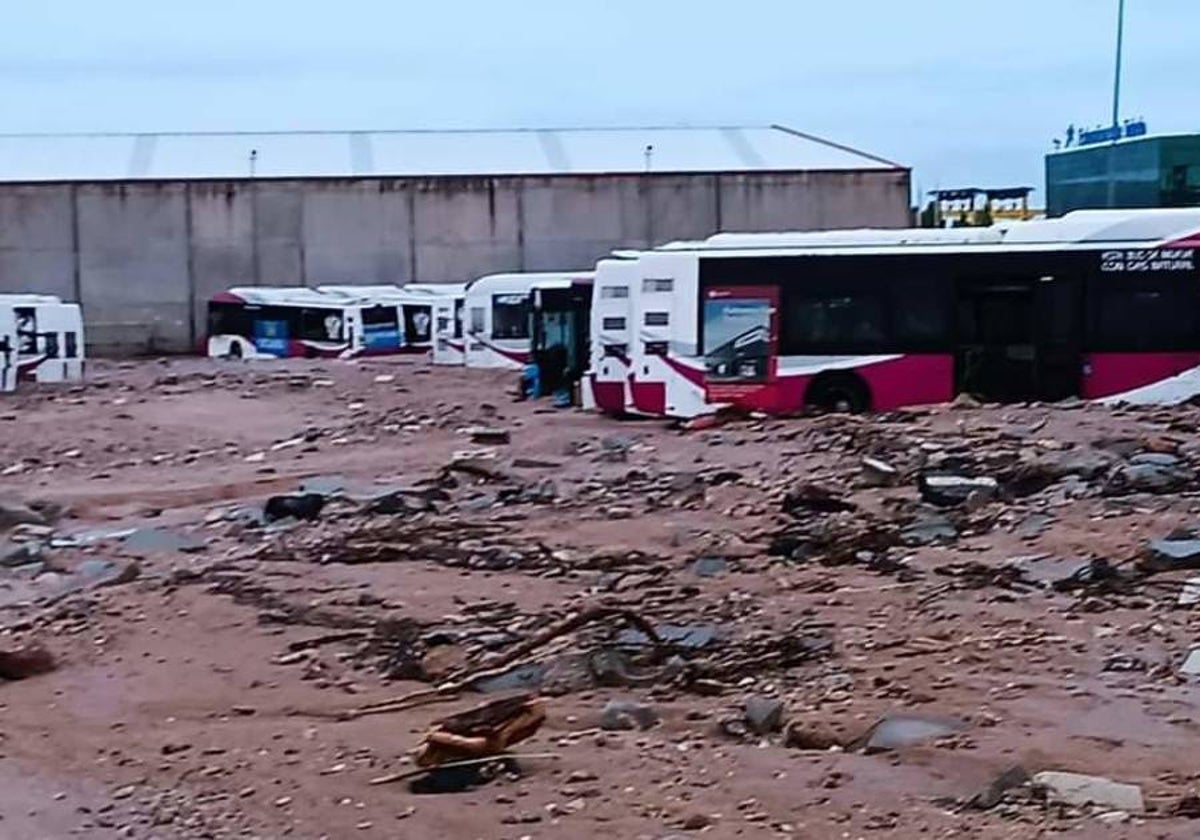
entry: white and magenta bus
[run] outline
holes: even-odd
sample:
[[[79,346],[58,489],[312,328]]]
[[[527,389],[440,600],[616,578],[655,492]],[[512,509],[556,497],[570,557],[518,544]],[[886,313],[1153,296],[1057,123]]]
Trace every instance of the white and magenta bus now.
[[[465,292],[466,332],[465,363],[467,367],[480,368],[520,369],[532,360],[533,316],[533,289],[568,289],[576,284],[592,284],[593,271],[575,272],[512,273],[483,276],[469,284]]]
[[[399,326],[395,307],[372,307],[364,300],[325,293],[305,287],[263,287],[232,288],[213,297],[208,306],[207,355],[212,357],[258,359],[295,357],[314,358],[347,357],[365,351],[364,326],[369,327],[378,353],[399,347]],[[365,319],[364,308],[374,310]]]
[[[433,337],[432,362],[436,365],[463,366],[465,362],[464,315],[465,296],[467,284],[454,283],[438,284],[420,284],[415,283],[404,286],[405,291],[428,296],[432,307],[433,323]]]
[[[85,365],[84,329],[81,310],[78,304],[64,302],[57,296],[33,294],[0,294],[0,349],[7,341],[14,380],[46,383],[58,383],[83,380]],[[12,329],[11,335],[6,331],[10,325]]]
[[[1147,402],[1178,401],[1200,393],[1200,209],[1182,210],[1079,211],[1058,219],[971,229],[717,235],[699,247],[684,244],[640,254],[632,290],[636,339],[630,355],[632,400],[638,412],[690,418],[732,406],[782,415],[810,409],[864,411],[949,401],[960,392],[999,402],[1086,398]]]
[[[360,352],[367,354],[406,353],[425,353],[433,347],[434,297],[422,287],[386,285],[324,285],[316,288],[319,292],[340,297],[363,306],[363,345]]]
[[[17,341],[15,313],[11,307],[0,306],[0,393],[14,391],[17,381]]]
[[[631,287],[637,272],[637,252],[621,252],[597,263],[594,280],[590,330],[591,336],[590,370],[587,378],[585,404],[613,416],[633,411],[634,407],[629,384],[632,304]]]

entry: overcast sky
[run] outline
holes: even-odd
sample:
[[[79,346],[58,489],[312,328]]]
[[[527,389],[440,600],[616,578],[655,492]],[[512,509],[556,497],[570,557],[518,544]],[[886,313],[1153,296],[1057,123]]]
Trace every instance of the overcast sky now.
[[[406,128],[680,124],[785,123],[912,165],[917,186],[1042,184],[1042,154],[1070,123],[1101,123],[1109,119],[1117,0],[738,0],[440,0],[175,0],[9,0],[0,21],[0,131],[105,131]],[[1200,0],[1127,0],[1125,115],[1147,117],[1152,132],[1200,129]]]

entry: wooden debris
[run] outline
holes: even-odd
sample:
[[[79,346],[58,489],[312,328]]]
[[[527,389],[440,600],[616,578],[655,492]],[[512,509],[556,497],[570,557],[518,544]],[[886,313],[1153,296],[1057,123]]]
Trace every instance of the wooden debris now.
[[[436,721],[416,754],[416,764],[421,767],[432,767],[460,761],[499,756],[512,746],[532,736],[543,724],[546,716],[543,702],[528,693],[489,702],[455,715]]]

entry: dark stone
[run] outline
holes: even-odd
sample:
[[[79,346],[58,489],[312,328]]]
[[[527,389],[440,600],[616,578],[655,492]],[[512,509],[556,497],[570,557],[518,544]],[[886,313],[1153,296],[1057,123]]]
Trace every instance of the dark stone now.
[[[1175,570],[1200,568],[1200,535],[1191,530],[1180,530],[1172,533],[1164,539],[1152,541],[1138,561],[1138,568],[1142,571],[1148,573],[1165,572]]]
[[[919,516],[901,532],[901,539],[906,546],[924,546],[954,542],[959,536],[957,528],[951,520],[939,514],[924,514]]]
[[[326,501],[326,497],[318,493],[302,493],[276,496],[269,498],[264,506],[264,515],[268,522],[272,522],[290,518],[299,520],[310,521],[316,520],[320,515]]]
[[[1048,514],[1040,513],[1033,513],[1020,522],[1014,529],[1014,535],[1022,539],[1033,539],[1045,532],[1055,521],[1054,517]]]
[[[515,469],[561,469],[563,465],[561,461],[524,457],[520,457],[513,460],[512,464]]]
[[[0,650],[0,679],[11,681],[16,681],[53,671],[56,667],[56,662],[52,654],[42,646],[29,646],[13,650]]]
[[[998,484],[994,478],[974,478],[958,475],[923,475],[918,478],[918,488],[923,500],[940,507],[954,507],[964,504],[971,498],[989,501],[995,497],[998,491]]]
[[[126,549],[135,552],[170,552],[174,551],[186,553],[204,551],[207,547],[204,542],[189,535],[161,528],[141,528],[133,531],[124,537],[123,544]]]
[[[783,724],[784,705],[781,700],[756,696],[748,699],[744,707],[745,721],[750,731],[758,735],[766,735],[779,731]]]
[[[474,788],[489,781],[491,777],[485,773],[485,766],[476,766],[445,768],[433,768],[425,775],[413,780],[408,786],[411,793],[421,795],[460,793]]]
[[[131,562],[120,564],[107,560],[90,558],[80,563],[74,574],[87,586],[99,586],[118,585],[135,581],[140,575],[140,568],[137,563]]]
[[[478,427],[469,430],[468,434],[472,443],[483,445],[502,445],[510,443],[511,439],[511,434],[507,429]]]
[[[49,517],[24,504],[13,501],[0,501],[0,531],[5,531],[22,524],[45,525],[50,525],[51,521]]]
[[[12,568],[38,562],[42,557],[41,546],[33,543],[23,543],[14,545],[6,545],[0,548],[0,566]]]
[[[967,726],[964,722],[950,718],[938,718],[898,714],[885,717],[875,724],[861,741],[861,748],[867,754],[898,750],[929,741],[957,734],[965,730]]]
[[[502,675],[477,682],[472,687],[477,691],[483,693],[495,693],[513,691],[521,691],[536,690],[545,679],[549,671],[549,667],[541,663],[530,663],[518,667]]]
[[[1022,767],[1018,765],[1006,769],[990,782],[988,786],[967,801],[967,807],[977,810],[989,810],[999,804],[1009,790],[1029,783],[1031,778],[1028,772]]]
[[[783,512],[793,515],[803,512],[829,513],[848,512],[858,510],[856,505],[837,496],[829,490],[814,484],[801,484],[788,492],[783,499],[782,506]]]
[[[1102,558],[1094,558],[1076,569],[1067,577],[1056,580],[1052,583],[1052,589],[1061,592],[1069,592],[1108,584],[1114,582],[1120,578],[1119,570],[1114,567],[1106,560]]]
[[[411,504],[409,495],[402,491],[393,491],[376,496],[367,502],[363,509],[365,513],[379,515],[395,515],[405,513],[416,512],[427,508],[423,503]]]
[[[315,494],[328,497],[342,494],[346,489],[346,477],[335,475],[329,476],[319,476],[310,478],[301,483],[299,490],[299,494]]]
[[[719,634],[716,627],[709,625],[682,626],[678,625],[660,625],[654,629],[661,640],[666,644],[689,649],[699,649],[707,646],[717,640]],[[618,636],[618,645],[643,647],[651,644],[650,639],[639,630],[623,630]]]
[[[1193,484],[1196,478],[1194,473],[1175,456],[1157,453],[1145,453],[1133,457],[1129,462],[1118,467],[1111,474],[1105,488],[1105,492],[1111,495],[1123,493],[1141,492],[1157,494],[1172,492],[1184,489]]]
[[[704,556],[696,559],[692,564],[691,569],[692,573],[700,577],[709,578],[716,577],[725,573],[729,570],[729,563],[725,558],[718,556]]]
[[[601,440],[601,452],[597,460],[618,463],[628,461],[628,454],[636,443],[636,439],[629,436],[619,435],[607,436]]]
[[[893,486],[899,478],[899,471],[892,465],[880,459],[865,456],[862,461],[862,475],[864,483],[873,487],[886,487]]]
[[[600,728],[609,731],[616,731],[647,730],[658,724],[660,719],[655,709],[649,705],[632,701],[610,700],[605,706],[601,714]]]

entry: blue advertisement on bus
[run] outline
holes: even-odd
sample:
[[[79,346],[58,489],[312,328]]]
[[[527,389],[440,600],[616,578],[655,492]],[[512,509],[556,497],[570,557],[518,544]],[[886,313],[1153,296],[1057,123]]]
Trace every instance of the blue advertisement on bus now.
[[[400,329],[396,323],[363,324],[363,341],[365,350],[379,352],[393,351],[401,347],[403,343]]]
[[[253,326],[253,343],[257,352],[281,357],[287,357],[289,352],[289,337],[287,320],[277,319],[255,319]]]

